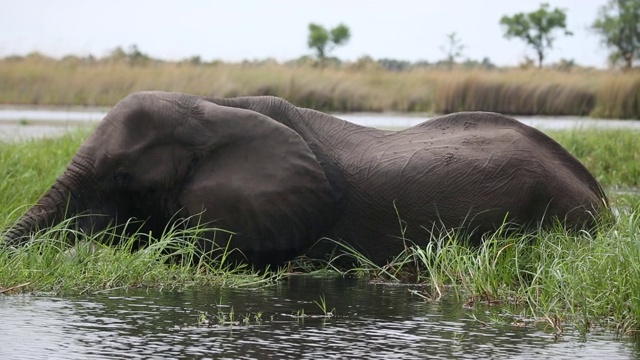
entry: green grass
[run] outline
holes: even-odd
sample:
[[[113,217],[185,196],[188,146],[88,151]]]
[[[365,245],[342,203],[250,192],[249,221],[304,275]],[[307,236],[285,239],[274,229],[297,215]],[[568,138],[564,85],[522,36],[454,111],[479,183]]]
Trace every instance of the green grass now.
[[[640,131],[625,129],[588,129],[586,130],[560,131],[551,131],[547,133],[575,156],[586,166],[604,187],[620,187],[624,188],[640,186],[640,143],[639,139]]]
[[[562,230],[548,231],[535,235],[515,237],[490,236],[478,249],[467,247],[462,240],[454,236],[441,236],[424,247],[410,246],[393,263],[381,268],[373,267],[364,259],[360,271],[377,274],[383,278],[400,279],[410,278],[428,286],[417,294],[431,301],[436,301],[448,294],[453,294],[471,306],[499,305],[502,321],[515,322],[519,319],[537,319],[561,333],[564,324],[569,324],[584,333],[598,329],[614,330],[627,334],[637,334],[640,330],[640,208],[640,200],[636,197],[630,205],[631,211],[625,211],[615,226],[603,228],[593,236],[583,235],[575,236],[566,234]]]
[[[424,290],[415,292],[430,302],[452,293],[471,306],[501,305],[499,320],[516,322],[523,318],[538,320],[560,333],[564,324],[570,324],[585,332],[601,328],[634,334],[640,329],[640,196],[610,193],[611,202],[619,213],[616,225],[603,226],[593,235],[568,235],[560,229],[520,237],[491,236],[478,248],[469,247],[453,233],[434,238],[427,246],[419,247],[410,245],[387,266],[378,267],[352,251],[345,251],[360,264],[347,272],[396,281],[425,284]],[[195,255],[194,240],[202,229],[170,228],[143,251],[131,252],[131,246],[142,234],[126,239],[117,247],[87,245],[100,238],[118,237],[114,230],[87,237],[76,234],[86,242],[71,249],[60,241],[73,231],[62,225],[38,234],[29,245],[19,250],[0,250],[0,293],[43,291],[58,293],[107,291],[120,288],[143,287],[174,289],[196,286],[260,286],[273,283],[286,274],[283,270],[259,274],[250,269],[232,267],[224,261],[193,263],[189,260]],[[12,143],[0,143],[0,167],[5,179],[0,185],[0,226],[6,227],[42,194],[62,171],[88,132],[78,131],[60,138]],[[628,188],[638,186],[639,131],[623,130],[571,130],[550,133],[581,160],[607,188],[615,187]],[[344,270],[302,257],[289,268],[337,274]],[[327,314],[331,312],[321,296],[317,304]]]
[[[157,239],[143,233],[125,237],[111,229],[92,235],[86,235],[75,232],[70,226],[71,220],[37,234],[25,247],[0,250],[0,293],[20,291],[41,291],[57,293],[99,292],[129,288],[182,289],[195,286],[250,286],[257,287],[272,284],[283,275],[283,271],[257,272],[245,265],[237,265],[226,261],[229,249],[220,249],[216,258],[211,261],[197,258],[198,252],[194,245],[205,229],[194,228],[182,229],[177,225],[168,229]],[[141,238],[150,245],[139,251],[131,251]],[[74,246],[70,246],[65,240],[72,234],[80,241]],[[101,245],[105,243],[120,244],[113,246]]]

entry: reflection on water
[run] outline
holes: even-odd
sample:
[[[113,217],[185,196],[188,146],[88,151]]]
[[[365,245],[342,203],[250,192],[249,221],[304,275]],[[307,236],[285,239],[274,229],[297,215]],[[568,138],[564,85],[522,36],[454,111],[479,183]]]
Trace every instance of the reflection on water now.
[[[453,300],[428,303],[412,295],[406,286],[371,284],[361,280],[299,276],[269,288],[256,290],[222,289],[205,289],[176,292],[134,291],[59,298],[40,296],[0,296],[0,358],[65,358],[69,359],[142,357],[281,358],[424,358],[433,357],[456,358],[570,358],[581,357],[634,358],[639,354],[634,343],[609,336],[593,336],[581,337],[570,333],[556,341],[551,334],[536,328],[524,328],[508,325],[485,325],[474,318],[474,313]],[[209,327],[197,324],[201,313],[229,312],[232,308],[237,318],[262,312],[260,323],[253,321],[248,325],[216,326]],[[329,308],[335,308],[336,316],[327,319],[315,317],[299,319],[293,315],[304,309],[305,314],[318,315],[323,314],[316,303],[323,294]]]

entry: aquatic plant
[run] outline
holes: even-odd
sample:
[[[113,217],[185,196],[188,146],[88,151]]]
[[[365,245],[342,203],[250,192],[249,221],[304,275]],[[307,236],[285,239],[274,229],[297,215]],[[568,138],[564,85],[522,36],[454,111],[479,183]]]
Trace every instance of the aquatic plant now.
[[[329,317],[333,317],[335,312],[335,307],[330,310],[328,310],[326,299],[324,295],[321,295],[319,300],[314,302],[320,309],[322,312],[324,317],[329,318]]]

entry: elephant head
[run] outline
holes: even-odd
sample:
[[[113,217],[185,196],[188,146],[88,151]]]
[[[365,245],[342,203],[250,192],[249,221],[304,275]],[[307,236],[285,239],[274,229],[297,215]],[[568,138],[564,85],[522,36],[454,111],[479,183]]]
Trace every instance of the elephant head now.
[[[121,101],[109,112],[91,136],[83,143],[65,171],[33,207],[29,209],[5,235],[8,244],[19,244],[35,231],[49,227],[67,217],[83,214],[77,218],[77,227],[86,232],[93,232],[109,226],[127,224],[131,218],[140,220],[142,231],[160,235],[171,219],[193,217],[191,221],[235,232],[231,237],[231,246],[238,249],[248,261],[256,264],[277,263],[306,247],[336,219],[339,192],[332,187],[322,166],[309,146],[295,131],[257,112],[221,106],[195,96],[157,92],[141,92],[132,94]],[[204,240],[199,247],[205,252],[211,250],[212,243]]]

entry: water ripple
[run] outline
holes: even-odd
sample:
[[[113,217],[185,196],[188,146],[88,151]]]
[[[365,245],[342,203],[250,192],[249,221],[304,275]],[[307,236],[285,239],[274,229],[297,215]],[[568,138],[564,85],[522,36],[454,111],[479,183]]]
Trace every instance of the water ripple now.
[[[638,357],[635,343],[604,335],[581,337],[567,332],[559,341],[553,335],[536,328],[523,328],[505,325],[486,326],[474,319],[474,313],[452,299],[435,304],[427,303],[411,295],[407,287],[376,285],[353,279],[316,279],[309,277],[299,277],[272,288],[257,290],[211,289],[174,293],[132,291],[114,296],[92,295],[65,298],[30,296],[0,296],[0,358],[39,359],[43,357],[73,359],[100,358],[158,358],[303,359],[364,358],[377,359],[472,358],[555,358],[600,357],[625,359]],[[237,320],[246,315],[255,316],[245,324],[241,321],[232,326],[222,326],[212,323],[210,327],[197,323],[203,313],[213,316],[219,311],[228,314],[232,308]],[[336,317],[324,318],[315,302],[320,295],[324,296],[328,305],[335,308]],[[261,321],[255,321],[256,312],[262,312]],[[307,317],[298,316],[302,308]]]

